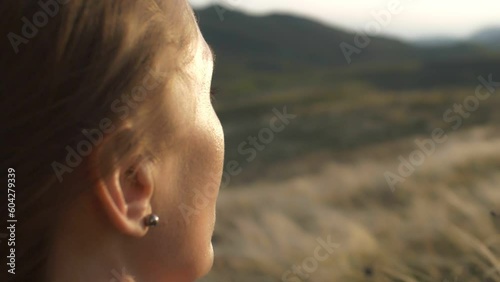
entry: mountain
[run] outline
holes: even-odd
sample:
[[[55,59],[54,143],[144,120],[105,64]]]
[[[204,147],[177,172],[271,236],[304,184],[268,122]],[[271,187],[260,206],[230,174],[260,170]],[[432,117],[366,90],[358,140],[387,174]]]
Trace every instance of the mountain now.
[[[415,40],[412,40],[411,43],[417,46],[422,47],[449,47],[463,42],[464,41],[453,37],[443,36],[430,36],[432,37],[427,37],[419,38]]]
[[[204,9],[196,11],[200,26],[205,38],[215,51],[225,55],[223,56],[231,61],[236,60],[254,69],[279,69],[286,65],[341,66],[348,64],[344,53],[339,46],[343,43],[357,51],[351,55],[352,63],[373,62],[387,62],[410,56],[415,49],[411,46],[395,39],[380,37],[370,37],[369,45],[360,47],[355,44],[355,33],[327,26],[316,21],[285,14],[275,14],[264,16],[251,16],[237,11],[225,10],[222,18],[217,14],[221,7],[211,6]]]
[[[422,47],[396,39],[379,36],[369,37],[370,43],[362,47],[355,47],[356,33],[292,15],[278,14],[255,16],[214,6],[196,11],[199,25],[205,38],[217,55],[216,69],[212,82],[222,95],[214,103],[219,117],[225,128],[226,144],[226,158],[244,163],[245,159],[238,149],[242,141],[247,139],[249,132],[259,132],[268,121],[271,109],[289,107],[290,111],[301,115],[278,139],[284,141],[273,145],[276,149],[263,152],[263,161],[284,160],[288,156],[310,152],[309,148],[345,148],[413,134],[427,134],[427,130],[441,125],[443,112],[462,96],[472,94],[478,83],[478,76],[500,73],[500,57],[476,44],[461,41],[457,44]],[[341,44],[353,46],[352,63],[348,63],[341,49]],[[438,123],[427,123],[424,112],[432,111],[436,116]],[[396,98],[395,92],[409,98]],[[439,100],[439,106],[428,106]]]
[[[368,37],[369,42],[362,47],[363,40],[357,41],[357,33],[329,26],[313,20],[285,14],[274,14],[262,16],[253,16],[216,5],[196,10],[199,25],[207,41],[218,54],[219,68],[222,64],[222,71],[229,68],[231,73],[237,68],[246,70],[263,71],[281,71],[286,69],[328,68],[362,64],[398,64],[402,62],[418,62],[432,60],[454,60],[473,57],[484,57],[489,51],[474,42],[455,41],[450,38],[431,38],[423,40],[424,44],[416,44],[382,36],[372,36]],[[499,29],[489,29],[479,33],[475,36],[476,40],[483,42],[497,42]],[[347,56],[351,60],[346,59],[346,51],[352,52]],[[351,48],[342,50],[341,43],[346,48]]]
[[[491,49],[500,49],[500,27],[489,27],[476,32],[468,38],[464,39],[460,39],[452,37],[446,36],[436,36],[420,38],[412,41],[411,43],[416,46],[426,48],[443,48],[443,49],[460,46],[480,46],[485,47]]]
[[[485,46],[496,48],[500,48],[500,26],[498,27],[494,27],[486,28],[475,33],[471,36],[471,41],[481,44]]]

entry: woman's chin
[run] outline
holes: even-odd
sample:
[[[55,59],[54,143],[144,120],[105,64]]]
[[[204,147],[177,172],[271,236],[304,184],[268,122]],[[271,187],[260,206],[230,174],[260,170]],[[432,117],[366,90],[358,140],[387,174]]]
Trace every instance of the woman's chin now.
[[[205,270],[202,276],[204,276],[209,273],[213,266],[214,260],[214,254],[213,245],[211,241],[210,241],[207,252],[205,262]]]
[[[214,261],[214,255],[213,246],[211,242],[208,242],[210,243],[206,246],[206,250],[203,253],[197,260],[198,261],[194,262],[193,268],[195,269],[191,272],[196,274],[196,279],[198,279],[205,276],[209,273],[212,268]]]

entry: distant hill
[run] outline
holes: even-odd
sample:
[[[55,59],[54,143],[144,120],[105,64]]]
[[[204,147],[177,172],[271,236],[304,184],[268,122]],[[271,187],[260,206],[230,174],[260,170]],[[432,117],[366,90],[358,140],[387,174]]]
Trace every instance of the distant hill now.
[[[472,41],[486,46],[496,48],[500,48],[500,26],[496,27],[492,27],[481,30],[472,35],[471,38]]]
[[[214,5],[196,12],[198,16],[200,27],[207,41],[214,49],[232,60],[237,59],[253,68],[274,69],[289,64],[299,64],[321,66],[333,66],[348,65],[345,57],[339,45],[343,42],[355,47],[354,39],[355,34],[344,30],[333,28],[311,20],[284,14],[276,14],[265,16],[252,16],[236,11],[227,10],[224,14],[224,18],[221,22]],[[414,48],[398,40],[380,37],[372,38],[367,48],[361,49],[360,54],[353,54],[353,63],[393,61],[409,56],[414,52]]]
[[[411,43],[417,46],[424,47],[448,47],[462,43],[464,41],[453,37],[443,36],[430,36],[432,37],[427,37],[419,38],[415,40],[412,40]]]
[[[491,27],[480,30],[474,33],[469,37],[465,39],[460,39],[452,37],[446,36],[436,36],[420,38],[412,41],[411,43],[416,46],[426,48],[447,48],[461,46],[476,46],[480,46],[485,47],[489,49],[500,50],[500,26],[498,27]]]
[[[275,14],[263,16],[251,16],[238,11],[224,9],[223,18],[219,17],[220,6],[210,6],[196,11],[201,29],[208,43],[219,53],[218,60],[223,69],[231,65],[235,68],[243,68],[247,70],[266,71],[279,71],[285,69],[317,67],[340,67],[349,65],[340,47],[343,42],[356,48],[355,39],[356,33],[328,26],[312,20],[285,14]],[[379,63],[384,64],[400,63],[406,61],[444,60],[478,56],[481,57],[488,52],[477,43],[459,42],[453,44],[452,40],[435,38],[427,40],[427,44],[414,44],[396,39],[380,36],[370,38],[370,43],[364,48],[360,48],[351,56],[353,64]],[[476,37],[478,41],[487,42],[496,36],[497,28],[478,33]]]
[[[352,56],[352,64],[348,64],[340,48],[341,43],[354,45],[355,33],[323,24],[312,20],[284,14],[253,16],[236,11],[226,10],[220,18],[220,8],[212,7],[196,11],[200,27],[205,38],[217,54],[216,70],[212,82],[222,93],[214,104],[225,131],[226,159],[235,160],[243,164],[246,158],[237,149],[243,140],[247,140],[249,132],[259,132],[268,122],[271,109],[287,106],[291,112],[301,115],[272,145],[274,149],[261,152],[262,165],[257,162],[252,164],[256,175],[264,172],[262,168],[272,162],[286,160],[288,156],[307,154],[320,148],[335,148],[341,151],[345,149],[416,134],[429,134],[428,130],[441,126],[443,113],[460,98],[456,94],[472,95],[478,83],[478,76],[500,73],[500,57],[474,43],[442,44],[438,46],[421,46],[391,38],[373,37],[369,45]],[[480,122],[489,119],[489,110],[482,115],[476,114],[468,121]],[[432,122],[428,120],[429,110],[436,114]],[[493,107],[489,101],[481,107]]]

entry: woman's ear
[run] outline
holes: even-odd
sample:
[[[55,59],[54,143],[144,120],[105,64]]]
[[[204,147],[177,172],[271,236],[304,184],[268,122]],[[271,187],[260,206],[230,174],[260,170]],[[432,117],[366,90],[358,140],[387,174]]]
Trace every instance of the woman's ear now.
[[[151,162],[138,156],[134,161],[126,161],[113,168],[110,173],[99,181],[95,188],[99,201],[112,224],[121,232],[128,235],[140,237],[146,235],[147,229],[144,223],[144,218],[151,213],[151,199],[154,189],[154,180]]]

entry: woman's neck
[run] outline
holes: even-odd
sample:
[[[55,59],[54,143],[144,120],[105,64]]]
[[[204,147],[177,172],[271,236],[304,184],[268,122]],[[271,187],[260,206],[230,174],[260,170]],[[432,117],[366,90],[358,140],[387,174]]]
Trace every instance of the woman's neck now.
[[[89,207],[88,203],[75,203],[75,205],[67,210],[60,222],[62,222],[55,234],[52,250],[48,258],[47,279],[48,282],[65,282],[69,281],[86,282],[137,282],[132,276],[127,273],[127,264],[122,255],[119,240],[115,239],[111,236],[107,236],[108,232],[107,227],[99,225],[98,215],[96,210]],[[89,213],[96,215],[89,217]],[[89,218],[95,218],[89,221]]]

